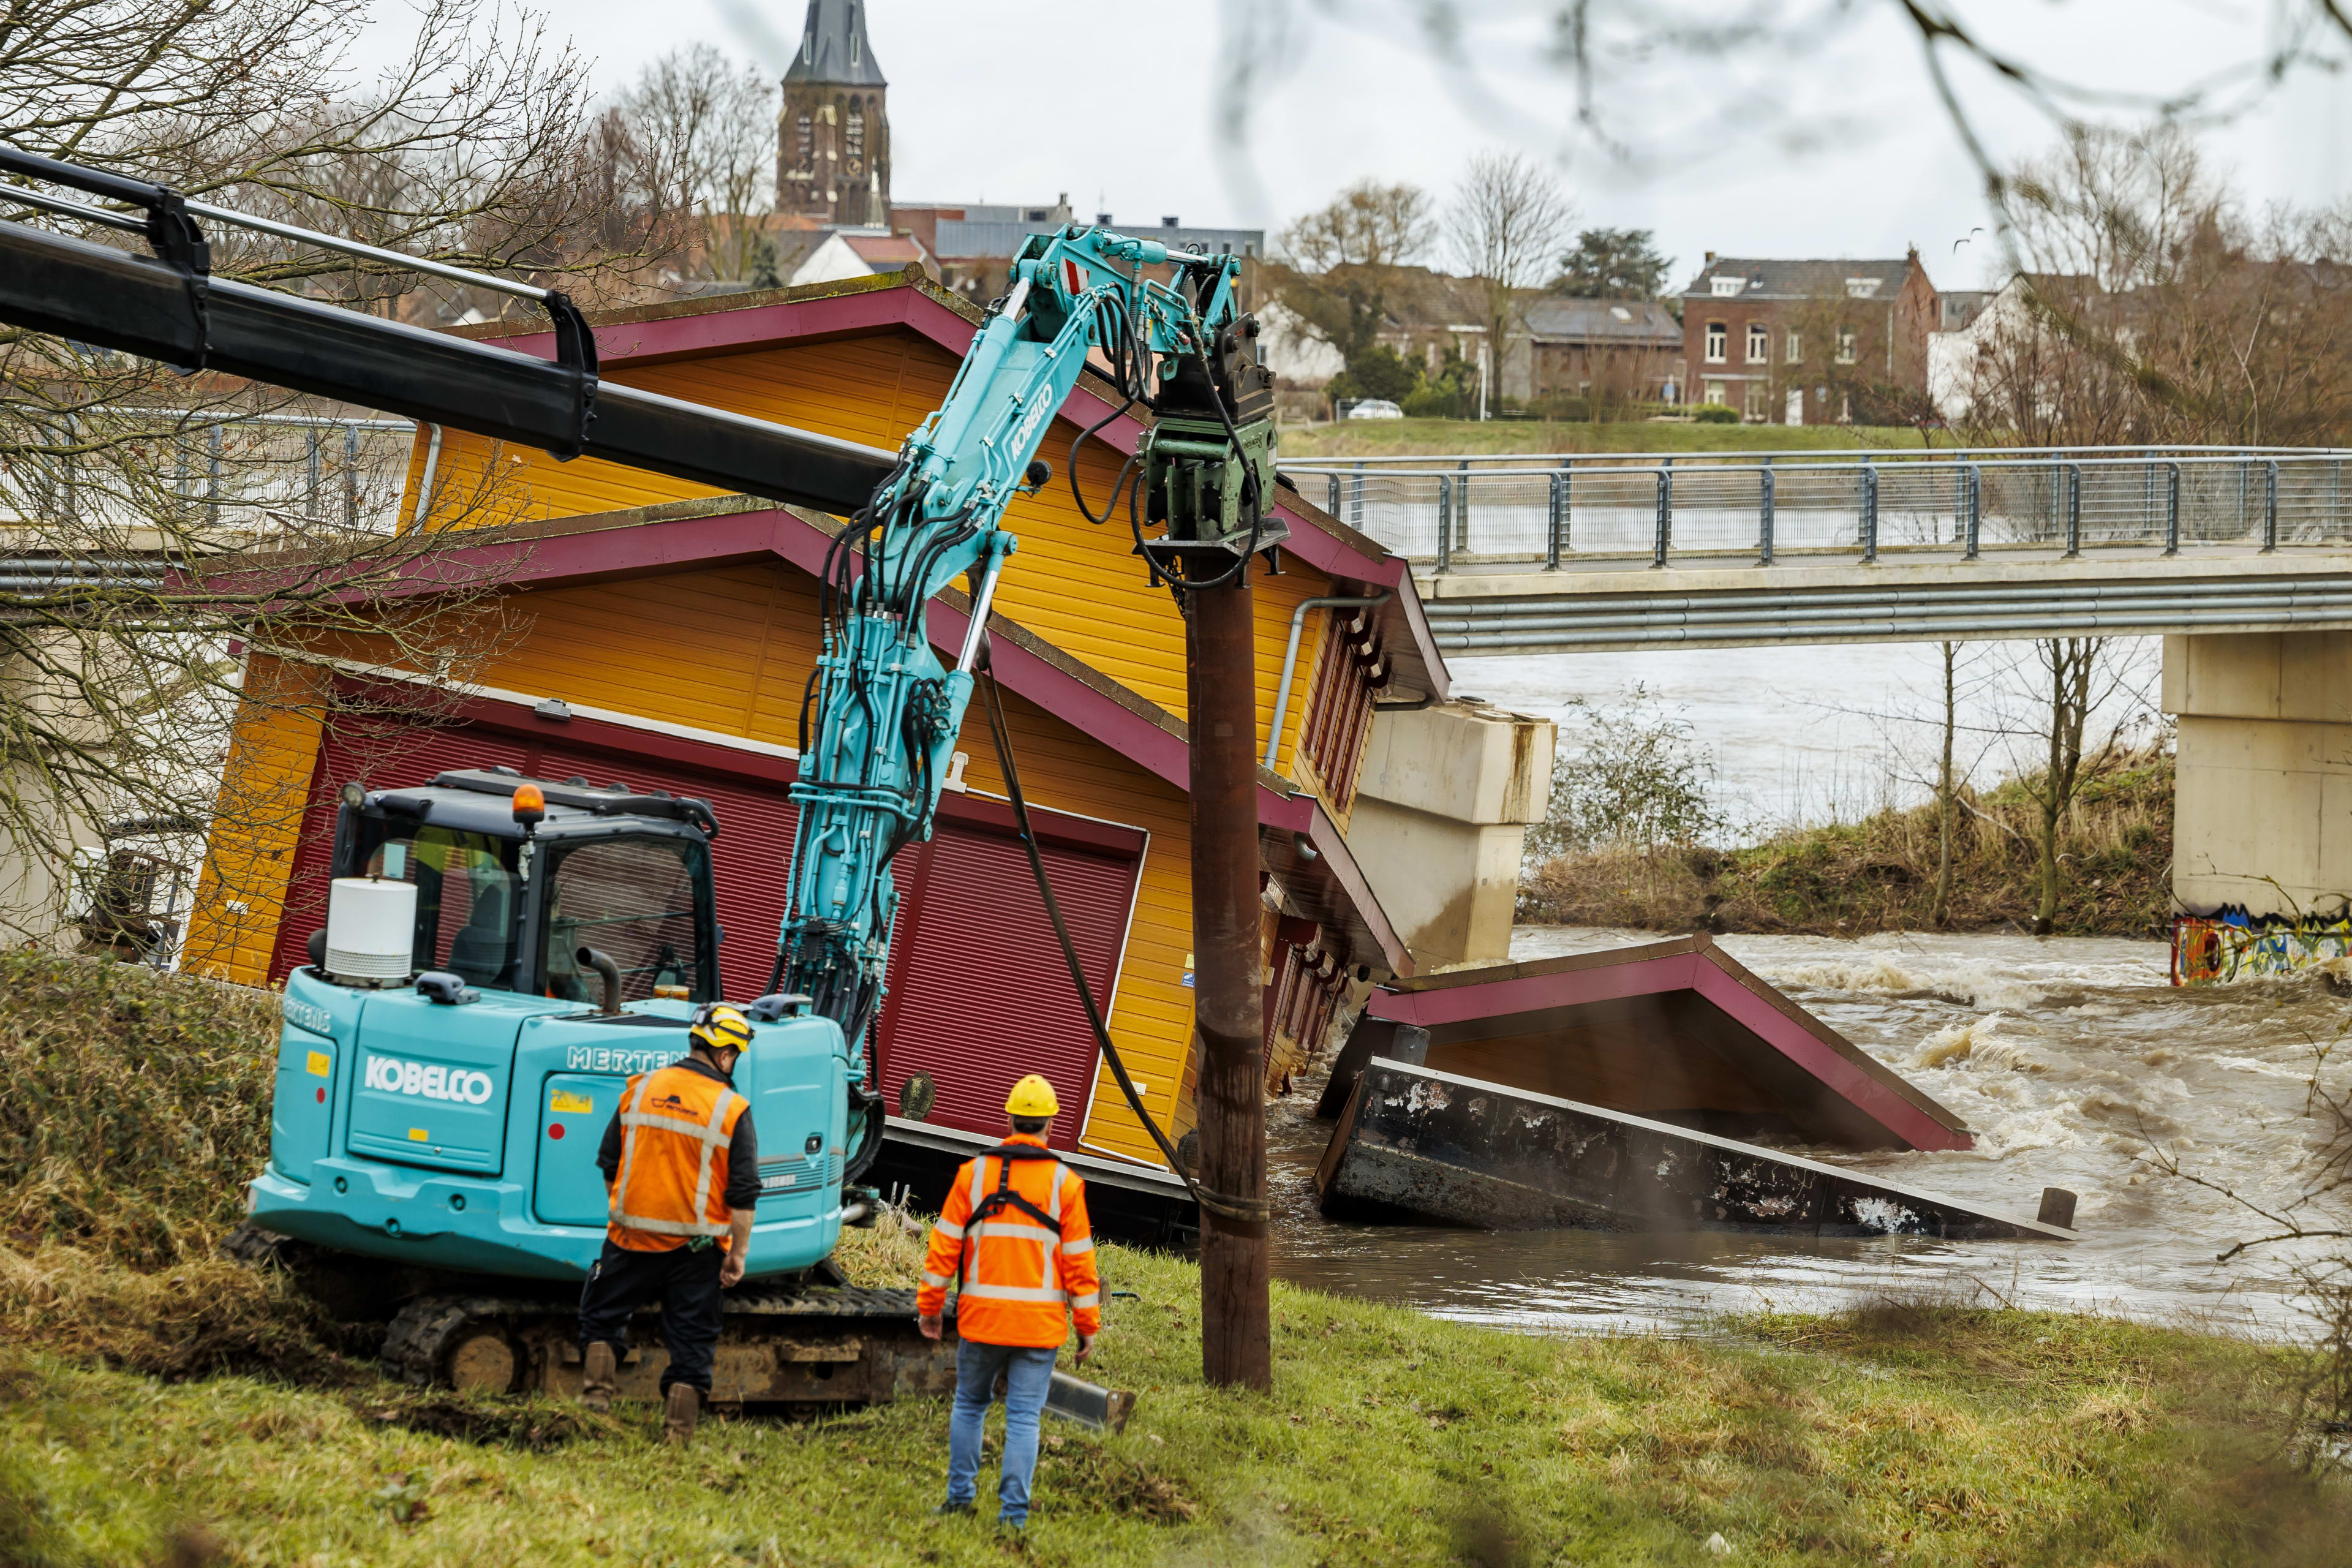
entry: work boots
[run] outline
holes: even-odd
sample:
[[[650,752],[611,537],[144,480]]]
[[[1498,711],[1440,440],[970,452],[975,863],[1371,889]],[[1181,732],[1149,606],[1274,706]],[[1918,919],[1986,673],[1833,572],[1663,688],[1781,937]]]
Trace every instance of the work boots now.
[[[609,1342],[596,1342],[587,1346],[584,1352],[582,1389],[582,1399],[585,1408],[593,1413],[608,1413],[617,1392],[617,1360],[613,1347]]]
[[[664,1440],[667,1445],[683,1447],[689,1445],[698,1422],[701,1403],[700,1392],[692,1385],[678,1383],[671,1384],[667,1396]]]

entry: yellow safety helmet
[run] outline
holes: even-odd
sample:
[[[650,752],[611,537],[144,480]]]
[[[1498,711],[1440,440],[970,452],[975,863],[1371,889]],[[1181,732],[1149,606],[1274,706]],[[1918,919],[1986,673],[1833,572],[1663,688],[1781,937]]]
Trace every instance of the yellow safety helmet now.
[[[1006,1101],[1005,1110],[1012,1116],[1024,1119],[1049,1120],[1058,1114],[1058,1102],[1052,1086],[1042,1075],[1031,1074],[1020,1079],[1013,1087]]]
[[[754,1032],[750,1022],[743,1013],[732,1005],[724,1004],[706,1004],[693,1014],[689,1033],[692,1039],[710,1050],[745,1050],[752,1040]]]

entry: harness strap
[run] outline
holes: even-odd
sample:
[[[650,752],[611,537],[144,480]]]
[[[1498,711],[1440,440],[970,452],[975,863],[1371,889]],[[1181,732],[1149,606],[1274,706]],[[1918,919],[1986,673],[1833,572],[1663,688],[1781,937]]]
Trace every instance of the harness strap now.
[[[975,1243],[989,1228],[983,1223],[1013,1208],[1037,1221],[1049,1233],[1045,1261],[1049,1274],[1052,1247],[1060,1236],[1058,1179],[1055,1184],[1054,1212],[1049,1212],[1010,1187],[1010,1173],[1015,1160],[1055,1160],[1058,1166],[1058,1156],[1034,1145],[1009,1143],[989,1152],[974,1163],[974,1193],[980,1190],[985,1160],[992,1155],[1000,1161],[996,1188],[978,1198],[967,1221],[967,1233],[961,1239],[959,1272],[965,1274],[968,1292],[977,1281],[978,1251]],[[999,1226],[993,1228],[1002,1235],[1006,1227]]]

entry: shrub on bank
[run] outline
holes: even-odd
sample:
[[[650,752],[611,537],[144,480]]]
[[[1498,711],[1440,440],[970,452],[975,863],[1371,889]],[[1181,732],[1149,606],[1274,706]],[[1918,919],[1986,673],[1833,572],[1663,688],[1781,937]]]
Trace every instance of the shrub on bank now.
[[[243,1187],[266,1160],[278,1016],[273,994],[154,972],[145,966],[22,949],[0,953],[0,1075],[18,1091],[0,1097],[0,1229],[19,1247],[58,1242],[88,1247],[119,1262],[151,1268],[208,1256],[222,1236],[241,1219]]]
[[[1880,812],[1860,822],[1790,830],[1738,849],[1604,844],[1545,858],[1523,879],[1517,918],[1533,922],[1678,930],[1794,931],[1852,935],[1874,931],[1933,928],[1939,839],[1938,808],[1933,804]],[[2170,921],[2173,759],[2153,749],[2085,762],[2085,775],[2062,828],[2059,847],[2068,874],[2056,927],[2059,934],[2161,935]],[[2031,924],[2039,893],[2035,837],[2040,809],[2021,784],[2011,780],[1986,793],[1963,792],[1955,837],[1948,927],[1963,930]]]

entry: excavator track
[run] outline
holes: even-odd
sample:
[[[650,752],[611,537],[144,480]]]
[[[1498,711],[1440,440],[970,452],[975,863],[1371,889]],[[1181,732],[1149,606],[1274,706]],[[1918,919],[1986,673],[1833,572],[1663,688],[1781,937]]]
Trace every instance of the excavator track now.
[[[711,1404],[721,1405],[826,1405],[881,1404],[898,1398],[945,1395],[954,1387],[954,1337],[929,1342],[919,1331],[912,1290],[815,1285],[759,1288],[730,1293],[715,1361]],[[499,1394],[531,1391],[569,1397],[579,1394],[582,1365],[574,1300],[483,1294],[430,1294],[405,1302],[388,1330],[381,1354],[392,1373],[414,1384]],[[619,1369],[622,1397],[657,1398],[660,1374],[667,1363],[656,1309],[648,1306],[631,1321],[631,1349]]]

